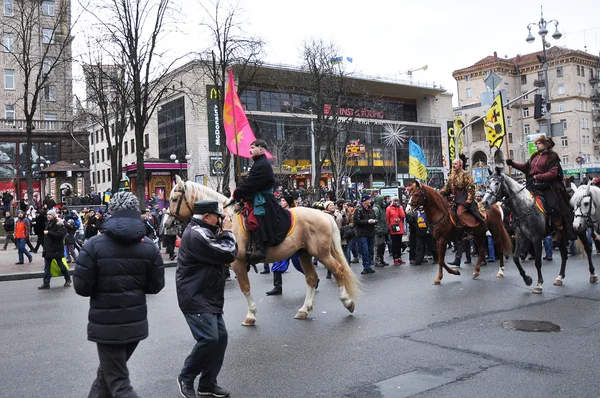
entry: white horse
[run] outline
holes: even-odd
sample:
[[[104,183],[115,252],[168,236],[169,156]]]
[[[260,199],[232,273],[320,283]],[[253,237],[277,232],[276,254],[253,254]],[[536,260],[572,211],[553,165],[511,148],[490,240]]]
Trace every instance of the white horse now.
[[[591,182],[586,185],[582,185],[575,190],[573,195],[570,200],[571,205],[574,209],[574,217],[573,228],[577,231],[581,231],[585,230],[589,219],[595,224],[600,224],[600,212],[596,212],[600,204],[600,188],[591,185]]]
[[[333,275],[337,282],[340,301],[351,314],[355,308],[354,298],[359,294],[359,285],[356,276],[348,264],[342,250],[339,230],[333,218],[321,211],[309,208],[298,207],[290,209],[296,220],[285,240],[277,246],[268,248],[265,262],[269,263],[284,260],[297,252],[306,278],[307,288],[304,304],[297,312],[295,319],[306,319],[309,313],[313,311],[317,276],[312,257],[317,258]],[[231,200],[208,187],[190,181],[184,182],[176,175],[176,183],[170,195],[170,219],[167,223],[172,222],[174,217],[184,221],[192,216],[194,202],[201,200],[216,200],[233,221],[232,230],[238,242],[238,256],[231,266],[236,274],[240,289],[247,299],[248,311],[242,325],[251,326],[255,324],[256,304],[251,294],[246,263],[247,232],[242,224],[242,219],[233,211],[233,206],[225,207]]]

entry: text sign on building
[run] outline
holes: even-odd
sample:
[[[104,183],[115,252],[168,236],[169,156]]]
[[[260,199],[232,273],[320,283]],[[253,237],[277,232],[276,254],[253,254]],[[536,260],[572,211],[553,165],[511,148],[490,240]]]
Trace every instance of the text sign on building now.
[[[211,85],[206,85],[207,101],[207,115],[208,125],[209,147],[209,151],[214,152],[221,152],[221,134],[224,134],[221,111],[222,95],[221,91],[217,86]]]

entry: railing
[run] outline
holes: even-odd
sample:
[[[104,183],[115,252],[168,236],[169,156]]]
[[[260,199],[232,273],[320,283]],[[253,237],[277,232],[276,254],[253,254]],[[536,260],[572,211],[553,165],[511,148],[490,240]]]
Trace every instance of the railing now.
[[[68,130],[72,123],[72,122],[64,120],[33,120],[33,124],[34,130],[43,131],[63,131]],[[9,130],[13,129],[26,130],[26,121],[23,119],[0,119],[0,130]]]

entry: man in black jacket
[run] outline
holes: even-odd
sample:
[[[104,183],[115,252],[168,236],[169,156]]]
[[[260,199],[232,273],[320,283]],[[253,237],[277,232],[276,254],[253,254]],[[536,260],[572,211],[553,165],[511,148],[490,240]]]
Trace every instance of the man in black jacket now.
[[[145,227],[140,217],[139,203],[135,195],[129,192],[121,192],[113,195],[108,203],[112,216],[104,225],[106,233],[91,237],[84,245],[78,257],[74,277],[74,286],[77,294],[90,298],[90,305],[88,329],[88,340],[96,342],[100,365],[89,395],[90,398],[111,397],[138,398],[130,383],[127,363],[140,341],[148,337],[146,294],[157,294],[164,286],[164,271],[162,258],[157,247],[149,239],[145,238]]]
[[[194,383],[196,377],[201,374],[198,386],[198,394],[202,396],[225,397],[229,396],[229,392],[218,386],[217,380],[223,361],[228,341],[228,335],[223,318],[224,293],[226,276],[226,266],[235,260],[237,253],[237,242],[231,230],[231,220],[220,213],[217,201],[204,200],[194,203],[194,216],[183,233],[178,256],[178,264],[176,274],[176,284],[179,306],[189,326],[196,343],[191,353],[186,359],[177,381],[181,396],[188,398],[195,398]]]
[[[375,226],[377,221],[375,213],[371,205],[371,195],[363,194],[361,201],[361,205],[355,210],[354,217],[354,222],[356,229],[356,236],[358,240],[358,246],[361,253],[362,259],[363,270],[360,274],[370,274],[375,272],[372,267],[372,263],[374,254]]]
[[[57,213],[54,209],[47,212],[47,220],[45,228],[43,232],[44,234],[43,257],[45,262],[43,284],[37,288],[40,289],[50,289],[50,284],[51,274],[50,269],[52,260],[56,260],[58,266],[65,279],[64,287],[68,287],[71,286],[71,278],[63,262],[64,254],[64,239],[66,232],[62,220],[57,218]]]
[[[14,237],[15,223],[14,219],[11,214],[10,211],[6,211],[5,214],[5,220],[3,224],[6,234],[4,247],[0,250],[5,251],[6,251],[8,244],[9,240],[11,240],[15,244],[15,248],[17,248],[16,245],[16,241]]]

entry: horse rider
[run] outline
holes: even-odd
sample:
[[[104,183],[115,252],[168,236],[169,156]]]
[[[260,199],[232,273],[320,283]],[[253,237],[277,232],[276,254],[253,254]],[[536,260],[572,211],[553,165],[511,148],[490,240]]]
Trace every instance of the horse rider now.
[[[275,182],[274,172],[270,163],[266,156],[267,145],[264,140],[258,139],[250,144],[250,153],[253,160],[253,164],[248,173],[247,177],[239,183],[233,193],[233,198],[238,201],[242,199],[249,200],[253,206],[255,215],[259,225],[258,229],[250,232],[255,246],[248,258],[249,264],[255,264],[261,262],[266,258],[267,246],[274,245],[279,240],[274,226],[279,222],[283,210],[274,195],[273,189]],[[283,237],[284,238],[287,231],[285,231]]]
[[[573,213],[563,181],[563,172],[560,163],[560,159],[557,153],[551,149],[556,145],[552,139],[543,135],[534,140],[537,150],[526,163],[517,163],[510,159],[506,159],[506,164],[524,173],[526,177],[526,186],[529,191],[536,195],[540,196],[544,199],[546,212],[550,217],[556,232],[555,240],[559,241],[562,237],[569,240],[575,240],[576,236],[572,228],[573,218]]]
[[[476,221],[485,222],[474,201],[474,197],[476,188],[472,175],[464,169],[462,160],[458,158],[453,161],[452,166],[453,170],[441,192],[445,196],[453,196],[452,200],[456,208],[456,212],[463,226],[472,228],[476,225]],[[470,216],[471,214],[475,219],[475,223]]]

